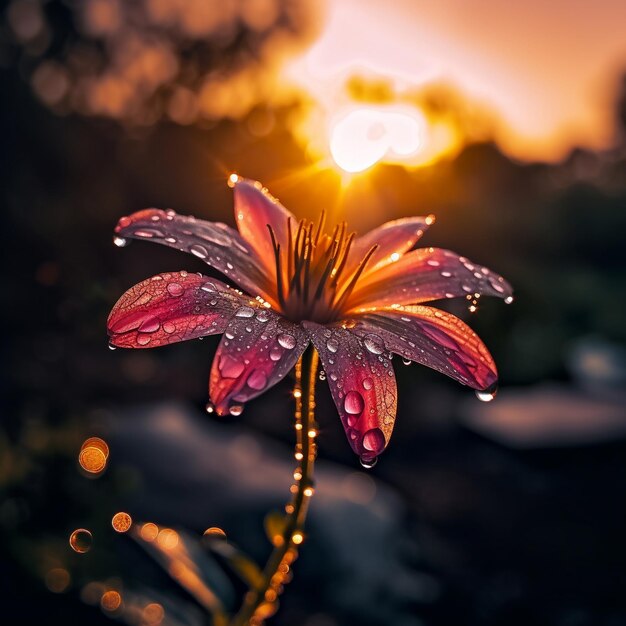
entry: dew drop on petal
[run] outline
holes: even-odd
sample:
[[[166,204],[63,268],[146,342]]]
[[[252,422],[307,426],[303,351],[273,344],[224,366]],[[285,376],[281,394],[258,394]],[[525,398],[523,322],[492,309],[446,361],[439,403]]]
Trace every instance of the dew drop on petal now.
[[[374,467],[378,460],[376,456],[366,455],[362,455],[359,460],[362,467],[366,469],[370,469]]]
[[[164,238],[164,233],[158,229],[150,228],[144,228],[146,229],[141,229],[134,231],[134,235],[139,237],[148,238]]]
[[[333,339],[329,339],[327,342],[327,348],[330,352],[335,353],[336,353],[339,347],[339,344],[337,340]]]
[[[167,321],[163,325],[163,331],[168,334],[169,334],[173,333],[176,329],[176,325],[172,322]]]
[[[320,381],[325,381],[326,379],[326,374],[324,370],[321,370],[318,377]]]
[[[281,333],[283,334],[278,335],[277,340],[280,345],[284,348],[290,350],[295,348],[297,342],[294,336],[285,333]]]
[[[194,255],[202,259],[207,258],[208,254],[207,250],[204,246],[197,244],[192,244],[189,248],[189,252]]]
[[[280,360],[282,356],[283,352],[282,351],[278,346],[274,346],[270,351],[270,352],[269,356],[271,360],[275,362]]]
[[[366,336],[363,341],[364,344],[368,351],[374,354],[378,355],[384,353],[384,345],[382,339],[376,335],[371,334]]]
[[[267,322],[270,318],[270,315],[268,311],[264,310],[261,310],[257,313],[256,318],[257,320],[263,323]]]
[[[214,413],[215,409],[213,403],[209,402],[205,405],[205,411],[209,414],[210,414]]]
[[[385,438],[381,428],[374,428],[369,430],[363,435],[362,444],[365,449],[376,455],[380,454],[384,450],[385,444]]]
[[[513,303],[514,299],[513,296],[509,296],[505,298],[504,301],[506,304],[510,304]]]
[[[74,551],[81,554],[88,552],[91,548],[93,540],[91,532],[86,529],[81,528],[72,532],[69,539],[69,544]]]
[[[229,413],[230,415],[235,417],[240,416],[243,412],[243,405],[233,405],[229,407]]]
[[[247,306],[243,306],[238,309],[235,313],[235,317],[242,318],[250,318],[254,316],[255,312],[253,308]]]
[[[128,239],[122,237],[116,236],[114,237],[113,238],[113,242],[115,246],[120,247],[124,247],[128,245],[130,243]]]
[[[251,373],[247,380],[247,383],[249,387],[255,390],[261,390],[265,388],[267,384],[267,377],[265,373],[260,369],[254,369]]]
[[[184,289],[179,283],[173,282],[174,283],[169,283],[167,286],[167,290],[170,295],[174,297],[178,297],[182,295],[184,291]]]
[[[373,386],[373,382],[371,378],[366,378],[362,381],[362,385],[365,390],[371,390]]]
[[[484,402],[490,402],[496,397],[498,389],[497,382],[487,388],[483,390],[475,390],[476,397],[480,400]]]
[[[113,351],[117,349],[117,348],[114,344],[110,343],[108,345],[109,350]]]
[[[402,362],[405,366],[411,365],[412,361],[410,359],[404,358],[403,357]]]
[[[346,394],[344,401],[344,409],[348,414],[357,415],[361,414],[364,408],[364,400],[362,395],[357,391],[351,391]]]
[[[151,337],[150,339],[149,333],[145,333],[143,334],[138,334],[137,339],[137,344],[144,346],[150,343]]]

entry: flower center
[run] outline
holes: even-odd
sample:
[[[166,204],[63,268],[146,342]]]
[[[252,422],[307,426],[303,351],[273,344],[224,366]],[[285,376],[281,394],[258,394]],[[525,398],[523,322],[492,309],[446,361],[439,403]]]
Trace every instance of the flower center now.
[[[324,232],[326,212],[323,211],[318,224],[301,219],[294,229],[289,217],[287,221],[288,242],[286,250],[282,250],[272,227],[268,225],[275,256],[277,283],[276,281],[277,300],[285,317],[295,322],[306,320],[324,323],[339,319],[346,303],[365,267],[378,245],[372,246],[355,267],[353,263],[348,264],[351,247],[356,233],[347,233],[347,226],[345,222],[336,225],[330,235]]]

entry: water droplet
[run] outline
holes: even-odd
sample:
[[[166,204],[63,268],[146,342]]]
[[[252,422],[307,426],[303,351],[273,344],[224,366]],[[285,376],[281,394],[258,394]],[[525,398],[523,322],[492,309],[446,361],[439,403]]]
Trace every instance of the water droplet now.
[[[144,346],[150,343],[151,339],[149,334],[147,333],[143,333],[145,334],[138,334],[136,340],[138,345]]]
[[[111,350],[113,351],[117,349],[117,348],[114,344],[110,343],[108,345],[109,350]]]
[[[93,540],[92,534],[89,530],[80,528],[72,532],[69,539],[69,544],[74,551],[81,554],[88,552],[91,548]]]
[[[115,246],[120,247],[124,247],[126,246],[131,242],[127,239],[122,237],[116,236],[113,237],[113,242]]]
[[[362,386],[363,386],[365,390],[371,390],[373,386],[373,382],[371,378],[365,378],[362,382]]]
[[[280,360],[282,356],[283,352],[282,351],[278,346],[274,346],[270,351],[269,355],[271,360],[275,362]]]
[[[411,365],[412,361],[410,359],[404,358],[403,357],[402,362],[405,366]]]
[[[199,244],[192,244],[189,248],[189,252],[194,255],[202,259],[207,258],[208,254],[207,249],[203,246]]]
[[[235,314],[235,317],[242,318],[250,318],[254,316],[255,312],[253,308],[245,306],[243,306],[238,309]]]
[[[362,444],[365,449],[376,455],[380,454],[384,450],[385,444],[385,438],[381,428],[374,428],[369,430],[363,435]]]
[[[165,322],[163,325],[163,331],[168,334],[169,334],[173,333],[176,329],[176,325],[172,322]]]
[[[510,304],[513,303],[514,299],[513,296],[509,296],[505,298],[504,301],[506,304]]]
[[[294,336],[287,334],[283,333],[277,336],[277,341],[283,348],[291,350],[291,349],[295,348],[297,342]]]
[[[319,380],[322,381],[326,380],[326,374],[324,370],[321,370],[319,373]]]
[[[378,335],[370,334],[365,337],[363,342],[368,351],[374,354],[378,355],[384,353],[384,345],[382,339]]]
[[[209,293],[216,293],[218,290],[215,284],[211,282],[207,282],[201,287],[201,291],[202,290]]]
[[[164,238],[164,233],[158,229],[148,228],[143,229],[139,229],[134,231],[134,235],[139,237],[148,238]]]
[[[328,350],[333,353],[336,353],[339,347],[339,343],[337,340],[333,339],[329,339],[326,345]]]
[[[366,469],[370,469],[374,467],[378,461],[377,457],[368,455],[362,455],[359,460],[362,467]]]
[[[174,297],[178,297],[182,295],[184,291],[184,289],[179,283],[173,282],[174,283],[169,283],[167,286],[167,290],[170,295]]]
[[[227,354],[222,354],[219,359],[219,370],[223,377],[228,378],[238,378],[243,372],[245,368],[243,363]]]
[[[349,414],[357,415],[361,414],[364,408],[364,400],[361,394],[357,391],[351,391],[346,394],[344,401],[344,410]]]
[[[229,408],[229,414],[236,417],[239,416],[243,413],[243,409],[244,409],[243,405],[231,405]]]
[[[495,383],[483,390],[475,390],[476,397],[480,400],[484,402],[490,402],[496,397],[498,389],[497,383]]]
[[[267,322],[270,318],[270,313],[266,310],[263,310],[263,309],[258,312],[256,316],[257,320],[263,323]]]
[[[250,388],[257,390],[261,390],[265,388],[267,384],[267,377],[265,373],[260,369],[254,369],[248,378],[247,383]]]
[[[215,407],[212,402],[208,402],[205,406],[205,411],[209,414],[210,414],[214,413],[215,409]]]
[[[115,531],[119,533],[127,532],[130,528],[132,524],[132,518],[128,513],[124,512],[118,512],[113,516],[112,521],[112,526]]]

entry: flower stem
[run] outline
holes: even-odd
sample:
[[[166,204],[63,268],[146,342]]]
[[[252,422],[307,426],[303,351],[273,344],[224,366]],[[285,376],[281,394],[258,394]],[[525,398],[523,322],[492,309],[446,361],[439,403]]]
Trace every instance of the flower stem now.
[[[242,606],[231,622],[231,626],[258,626],[277,610],[277,597],[288,578],[291,564],[297,558],[298,546],[304,540],[303,529],[310,498],[313,493],[313,476],[316,453],[316,445],[317,427],[314,416],[315,406],[315,387],[317,378],[318,356],[314,349],[310,348],[308,353],[301,357],[295,367],[296,383],[294,390],[296,439],[295,454],[299,465],[294,473],[295,483],[291,488],[292,498],[285,508],[287,514],[284,518],[281,530],[272,537],[274,548],[264,568],[260,583],[246,594]]]

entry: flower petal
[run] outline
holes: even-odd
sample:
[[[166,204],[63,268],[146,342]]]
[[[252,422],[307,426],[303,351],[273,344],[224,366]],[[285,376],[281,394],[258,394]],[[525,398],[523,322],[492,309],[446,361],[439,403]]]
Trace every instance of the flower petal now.
[[[120,245],[128,238],[148,240],[193,254],[230,278],[248,293],[261,296],[274,304],[272,296],[275,292],[272,281],[261,271],[263,266],[253,249],[236,230],[224,224],[197,219],[192,216],[181,216],[170,210],[146,209],[121,218],[115,229],[116,239],[121,238]]]
[[[228,413],[233,402],[243,403],[259,395],[280,381],[292,368],[309,343],[308,338],[301,328],[270,311],[264,308],[256,309],[246,306],[238,310],[228,324],[213,361],[210,378],[210,397],[220,415]]]
[[[268,227],[271,226],[284,255],[287,255],[288,239],[288,220],[291,219],[292,229],[297,223],[296,218],[258,182],[238,177],[233,183],[235,199],[234,204],[235,220],[241,235],[256,252],[258,257],[262,260],[267,274],[275,280],[276,274],[275,255]]]
[[[475,332],[456,316],[432,307],[418,306],[406,306],[396,309],[384,309],[354,317],[358,324],[351,330],[361,337],[367,346],[376,350],[382,345],[390,351],[439,371],[472,388],[482,390],[490,387],[497,382],[497,372],[495,364],[488,350]]]
[[[365,307],[376,307],[394,305],[416,304],[433,300],[477,294],[508,298],[512,295],[512,288],[503,278],[485,267],[476,264],[448,250],[433,248],[424,248],[409,252],[394,263],[390,264],[367,276],[358,283],[348,302],[348,309],[354,312]]]
[[[424,217],[410,217],[390,221],[354,240],[346,267],[345,276],[350,276],[361,260],[374,244],[379,246],[368,262],[364,274],[365,275],[388,264],[396,261],[413,247],[421,237],[425,231],[434,221],[434,215]]]
[[[390,359],[382,350],[378,353],[373,353],[367,350],[362,340],[350,331],[338,326],[326,327],[308,322],[303,322],[312,341],[319,353],[328,381],[333,399],[336,405],[349,442],[354,452],[360,456],[363,462],[372,462],[386,447],[390,439],[395,420],[397,405],[397,394],[395,376]]]
[[[238,308],[249,299],[220,281],[183,271],[159,274],[134,286],[123,294],[111,311],[107,324],[110,342],[114,346],[128,348],[149,348],[223,332],[229,320]]]

